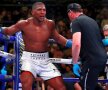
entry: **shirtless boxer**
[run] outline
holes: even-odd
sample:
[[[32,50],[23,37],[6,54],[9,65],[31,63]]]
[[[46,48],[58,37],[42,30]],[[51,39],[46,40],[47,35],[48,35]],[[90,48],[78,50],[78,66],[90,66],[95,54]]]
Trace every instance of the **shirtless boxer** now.
[[[56,90],[66,90],[66,88],[64,84],[63,80],[60,73],[57,69],[49,60],[48,48],[48,44],[49,38],[52,38],[58,42],[58,43],[63,45],[67,47],[71,47],[72,44],[71,41],[68,40],[59,34],[57,32],[55,29],[55,25],[54,21],[50,20],[45,17],[46,15],[46,9],[44,3],[40,2],[37,2],[33,4],[31,13],[32,15],[33,16],[25,20],[21,20],[19,21],[15,24],[11,26],[4,29],[1,28],[0,30],[1,32],[2,33],[6,35],[12,35],[16,33],[17,32],[21,31],[25,46],[25,50],[23,52],[21,60],[22,60],[22,64],[21,68],[22,72],[20,76],[21,81],[22,85],[22,89],[25,90],[32,90],[32,87],[33,79],[37,77],[38,74],[43,80],[45,80],[45,85],[49,85]]]

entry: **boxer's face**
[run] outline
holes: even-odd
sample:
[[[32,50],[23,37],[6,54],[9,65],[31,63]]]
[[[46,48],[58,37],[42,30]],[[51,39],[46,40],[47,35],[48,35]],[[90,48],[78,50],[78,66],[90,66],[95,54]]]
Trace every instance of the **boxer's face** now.
[[[41,22],[44,21],[46,14],[46,10],[45,5],[38,5],[33,9],[32,10],[32,16],[36,19]]]

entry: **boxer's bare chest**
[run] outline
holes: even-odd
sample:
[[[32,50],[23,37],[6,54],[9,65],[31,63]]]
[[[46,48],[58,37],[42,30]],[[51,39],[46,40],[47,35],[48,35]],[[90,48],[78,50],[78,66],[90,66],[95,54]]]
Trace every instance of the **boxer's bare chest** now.
[[[28,24],[24,29],[23,36],[26,38],[28,38],[32,40],[33,39],[35,39],[37,42],[37,40],[44,41],[48,40],[51,35],[52,31],[51,32],[51,27],[47,24],[38,25],[32,24]]]

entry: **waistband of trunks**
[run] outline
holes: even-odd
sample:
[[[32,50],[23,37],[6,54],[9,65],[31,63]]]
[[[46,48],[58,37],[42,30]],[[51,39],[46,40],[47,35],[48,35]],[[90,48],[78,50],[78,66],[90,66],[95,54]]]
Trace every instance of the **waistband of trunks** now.
[[[23,51],[23,55],[26,55],[27,57],[38,58],[46,58],[44,59],[49,58],[49,53],[48,52],[38,53],[31,52]]]

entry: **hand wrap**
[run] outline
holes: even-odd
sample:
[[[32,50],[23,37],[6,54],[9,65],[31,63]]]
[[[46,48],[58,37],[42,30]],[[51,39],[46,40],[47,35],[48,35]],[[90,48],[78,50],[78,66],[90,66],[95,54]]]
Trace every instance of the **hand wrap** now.
[[[65,46],[69,48],[73,47],[72,46],[72,41],[71,40],[67,40],[66,45]]]

